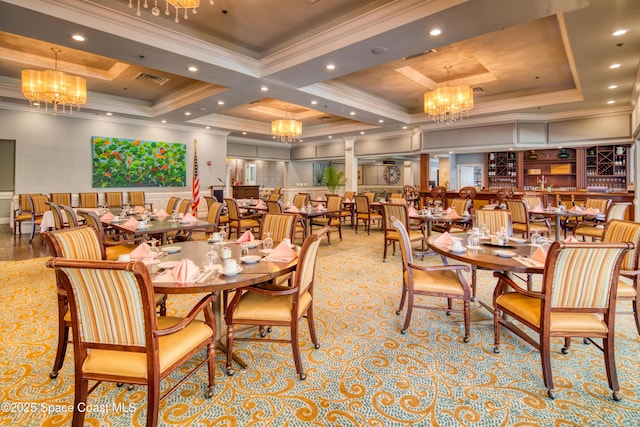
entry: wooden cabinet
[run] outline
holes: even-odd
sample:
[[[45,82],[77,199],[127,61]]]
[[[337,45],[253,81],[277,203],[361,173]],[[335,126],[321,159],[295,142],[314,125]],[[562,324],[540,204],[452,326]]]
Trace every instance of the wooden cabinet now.
[[[256,185],[239,185],[232,187],[233,191],[233,198],[238,199],[246,199],[255,198],[255,199],[259,198],[259,190],[260,186]]]
[[[553,190],[564,191],[575,191],[577,187],[576,169],[577,153],[575,149],[566,148],[564,149],[530,150],[524,154],[523,165],[523,173],[522,188],[526,191],[552,187]]]
[[[590,147],[585,150],[585,177],[586,187],[594,189],[603,188],[612,191],[626,191],[628,183],[628,161],[629,145],[608,145]]]
[[[503,152],[492,152],[487,154],[487,169],[488,173],[487,177],[488,185],[488,189],[495,190],[504,187],[516,187],[517,183],[517,162],[516,153],[513,151],[505,151]]]

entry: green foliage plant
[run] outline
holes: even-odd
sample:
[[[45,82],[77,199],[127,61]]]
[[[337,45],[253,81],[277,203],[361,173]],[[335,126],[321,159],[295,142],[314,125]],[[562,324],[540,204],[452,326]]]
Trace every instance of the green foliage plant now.
[[[343,186],[347,183],[347,179],[342,171],[337,171],[333,166],[329,165],[325,170],[324,177],[324,182],[328,189],[330,194],[336,194],[337,189]]]

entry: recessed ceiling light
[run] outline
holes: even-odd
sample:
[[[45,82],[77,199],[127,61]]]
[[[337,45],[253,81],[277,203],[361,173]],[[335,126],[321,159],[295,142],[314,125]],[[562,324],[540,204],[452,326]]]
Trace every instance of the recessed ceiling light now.
[[[167,121],[165,120],[161,120],[161,123],[167,123]]]
[[[406,130],[407,128],[407,126],[403,126],[402,129]]]
[[[265,92],[269,90],[269,88],[265,86],[261,86],[263,87],[260,87],[260,91]]]
[[[189,66],[187,69],[188,71],[193,72],[197,72],[198,70],[199,69],[195,66]]]
[[[606,104],[615,104],[616,101],[612,100],[610,100],[606,102],[608,103]]]
[[[327,64],[326,67],[327,70],[334,70],[336,68],[335,64]]]
[[[384,54],[386,53],[388,49],[385,47],[376,47],[371,50],[371,52],[374,54]]]
[[[618,88],[618,85],[614,84],[610,85],[609,84],[608,89],[614,89]]]
[[[184,113],[186,116],[190,116],[191,114],[192,113],[188,111]]]
[[[216,102],[218,103],[216,104],[220,105],[224,105],[225,103],[225,102],[221,100]]]
[[[206,126],[206,127],[204,128],[208,130],[212,128],[210,126]]]
[[[332,139],[332,136],[330,135],[327,137],[330,139]]]
[[[442,30],[438,28],[435,28],[431,30],[429,34],[432,36],[437,36],[441,34],[442,32]]]
[[[557,149],[562,149],[563,147],[562,146],[558,146]]]
[[[276,138],[275,134],[273,137],[272,135],[272,139],[276,139]]]
[[[366,133],[363,131],[361,131],[360,134],[363,135]]]
[[[243,130],[242,135],[246,135],[247,133],[248,132],[244,131]]]
[[[619,29],[621,30],[617,30],[611,35],[615,36],[619,36],[623,35],[627,33],[627,30],[625,29]]]
[[[73,40],[80,42],[82,42],[86,41],[86,39],[83,35],[79,34],[74,34],[71,36]]]
[[[609,69],[610,68],[611,69],[615,69],[621,67],[621,64],[617,63],[610,65]]]
[[[311,103],[313,105],[317,105],[318,103],[318,101],[314,100],[312,100]]]
[[[348,114],[350,114],[352,116],[356,115],[356,112],[352,111]]]
[[[378,122],[380,123],[384,123],[384,120],[383,119],[379,119]]]
[[[34,107],[35,106],[39,106],[41,104],[38,102],[33,102]]]
[[[107,116],[111,116],[114,114],[110,112],[107,112],[106,114]]]
[[[453,151],[449,151],[449,154],[453,154]]]

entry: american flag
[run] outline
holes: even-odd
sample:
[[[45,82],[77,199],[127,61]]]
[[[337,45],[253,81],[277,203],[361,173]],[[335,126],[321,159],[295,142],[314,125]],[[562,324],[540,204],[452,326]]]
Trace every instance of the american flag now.
[[[200,202],[200,189],[199,174],[197,158],[197,154],[196,145],[198,141],[194,140],[194,161],[193,170],[192,193],[192,197],[193,201],[192,208],[194,216],[196,216],[198,206]]]

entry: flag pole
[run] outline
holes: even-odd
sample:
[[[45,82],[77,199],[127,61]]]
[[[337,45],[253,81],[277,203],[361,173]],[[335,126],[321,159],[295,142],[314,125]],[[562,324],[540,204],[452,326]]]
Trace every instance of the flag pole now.
[[[197,217],[197,211],[200,201],[200,189],[199,174],[197,156],[197,141],[198,140],[194,139],[194,159],[193,168],[192,191],[192,201],[193,199],[192,207],[193,215]]]

